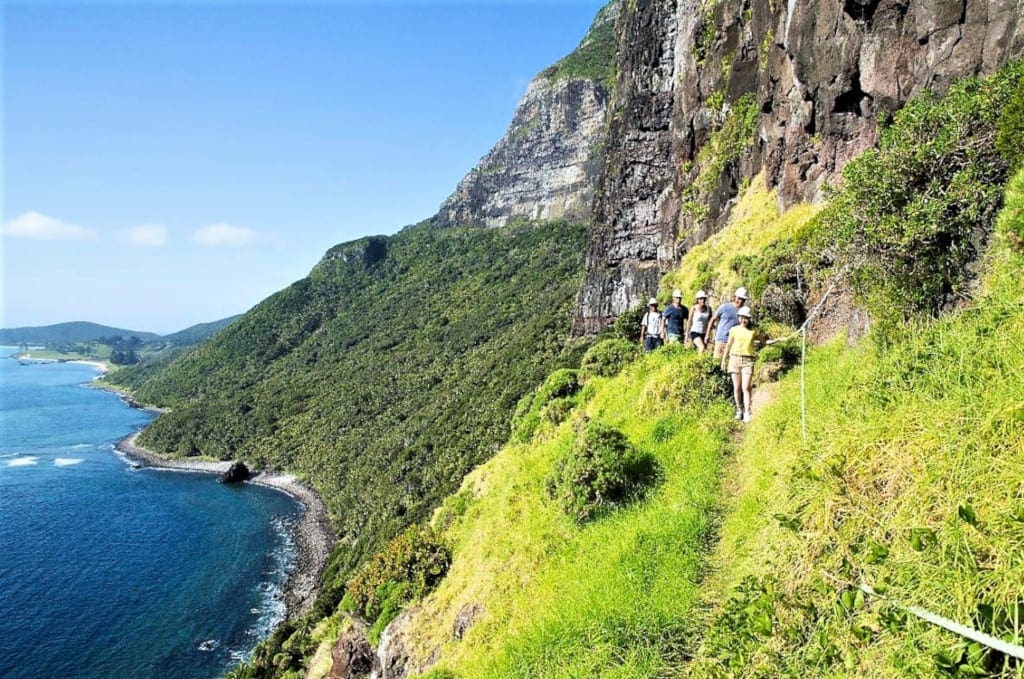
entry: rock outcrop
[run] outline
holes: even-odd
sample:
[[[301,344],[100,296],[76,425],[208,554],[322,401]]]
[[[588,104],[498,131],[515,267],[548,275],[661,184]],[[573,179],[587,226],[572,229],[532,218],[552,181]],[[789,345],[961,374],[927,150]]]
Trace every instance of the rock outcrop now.
[[[876,142],[877,124],[925,88],[942,91],[956,78],[989,73],[1008,60],[1024,56],[1024,21],[1018,0],[789,0],[785,3],[753,3],[748,0],[641,0],[624,8],[617,23],[619,80],[609,107],[610,127],[593,213],[586,272],[573,324],[576,334],[593,333],[656,290],[658,278],[688,250],[722,227],[741,184],[764,169],[769,187],[778,189],[781,210],[797,201],[819,201],[824,183],[835,179],[845,163]],[[749,131],[741,124],[750,106],[752,124]],[[741,138],[724,138],[738,131],[750,133]]]
[[[499,227],[518,220],[563,220],[581,222],[589,218],[600,160],[609,90],[608,75],[613,65],[613,27],[618,14],[617,1],[601,11],[577,51],[535,78],[515,111],[511,125],[503,138],[459,183],[455,191],[442,205],[432,222],[441,227],[465,225]],[[574,57],[586,57],[586,64],[574,66]],[[607,51],[606,64],[598,63]]]
[[[241,483],[249,479],[251,475],[250,471],[244,463],[240,461],[236,461],[231,464],[229,468],[219,475],[218,482],[224,484],[228,484]]]

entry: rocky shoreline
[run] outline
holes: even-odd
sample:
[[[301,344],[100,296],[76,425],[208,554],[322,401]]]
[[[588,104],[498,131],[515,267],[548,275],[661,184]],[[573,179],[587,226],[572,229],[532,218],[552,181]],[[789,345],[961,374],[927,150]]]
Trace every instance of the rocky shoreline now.
[[[292,475],[262,471],[253,475],[247,482],[284,492],[304,506],[304,510],[293,528],[293,536],[296,552],[294,565],[283,587],[283,596],[286,607],[286,619],[290,620],[299,617],[310,610],[320,587],[321,575],[334,544],[335,538],[326,506],[315,492]],[[230,467],[231,461],[176,460],[164,457],[138,445],[136,441],[141,432],[137,432],[116,443],[115,449],[137,466],[197,473],[221,474]]]

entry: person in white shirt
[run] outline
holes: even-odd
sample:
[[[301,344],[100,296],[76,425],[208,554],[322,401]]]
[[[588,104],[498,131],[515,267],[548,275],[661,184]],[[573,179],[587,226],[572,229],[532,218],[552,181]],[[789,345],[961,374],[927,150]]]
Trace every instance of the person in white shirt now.
[[[662,346],[664,339],[664,331],[662,314],[658,309],[658,304],[656,298],[651,297],[648,303],[648,309],[644,314],[641,323],[641,343],[647,353]]]

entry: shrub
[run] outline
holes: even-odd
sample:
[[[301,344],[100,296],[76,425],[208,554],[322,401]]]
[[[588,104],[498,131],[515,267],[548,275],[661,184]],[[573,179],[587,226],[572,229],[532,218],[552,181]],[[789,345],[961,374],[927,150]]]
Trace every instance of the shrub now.
[[[997,123],[995,144],[996,148],[1013,169],[1020,169],[1024,164],[1024,88],[1019,88],[1016,93],[1007,103]]]
[[[637,498],[656,481],[658,474],[657,464],[652,456],[637,451],[621,432],[606,425],[592,422],[579,432],[569,454],[561,460],[548,481],[548,495],[558,503],[565,512],[579,523],[593,519],[608,510]]]
[[[994,147],[997,123],[1013,115],[1009,103],[1024,85],[1024,61],[1008,65],[988,79],[958,81],[942,99],[927,93],[912,100],[895,115],[893,124],[882,132],[878,149],[869,150],[844,167],[842,188],[833,194],[831,203],[817,218],[818,248],[849,269],[858,292],[877,310],[894,309],[892,321],[900,321],[916,313],[934,314],[963,296],[973,272],[969,266],[983,247],[1002,197],[1001,187],[1007,176],[1007,163]]]
[[[556,424],[564,420],[576,403],[575,395],[580,391],[579,371],[574,369],[558,369],[551,373],[548,377],[534,392],[523,397],[519,402],[512,420],[512,432],[515,439],[524,442],[529,441],[542,421],[547,421]]]
[[[1007,241],[1010,246],[1019,253],[1024,254],[1024,167],[1013,178],[1007,187],[1004,211],[1000,215],[997,227],[999,232]]]
[[[636,358],[638,351],[638,345],[623,339],[608,339],[597,343],[588,350],[581,361],[581,373],[585,379],[595,376],[610,377],[618,373],[623,367]]]
[[[446,573],[451,561],[451,553],[432,528],[424,526],[410,528],[400,534],[372,557],[350,580],[342,604],[344,609],[362,616],[373,624],[378,633],[391,621],[404,604],[423,596],[434,588]]]
[[[633,343],[639,342],[640,338],[640,328],[643,316],[647,309],[647,306],[639,305],[621,313],[616,319],[612,329],[612,337],[618,338]]]

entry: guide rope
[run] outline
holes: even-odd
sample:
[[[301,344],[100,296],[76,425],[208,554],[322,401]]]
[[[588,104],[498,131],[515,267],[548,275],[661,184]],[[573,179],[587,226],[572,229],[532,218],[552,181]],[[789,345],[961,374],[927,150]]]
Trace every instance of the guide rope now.
[[[998,651],[1005,655],[1024,660],[1024,647],[1015,643],[1008,642],[917,606],[903,604],[890,597],[880,594],[869,585],[864,582],[855,587],[865,594],[884,601],[923,620],[955,634]],[[852,583],[826,572],[825,575],[838,583],[853,587]]]

